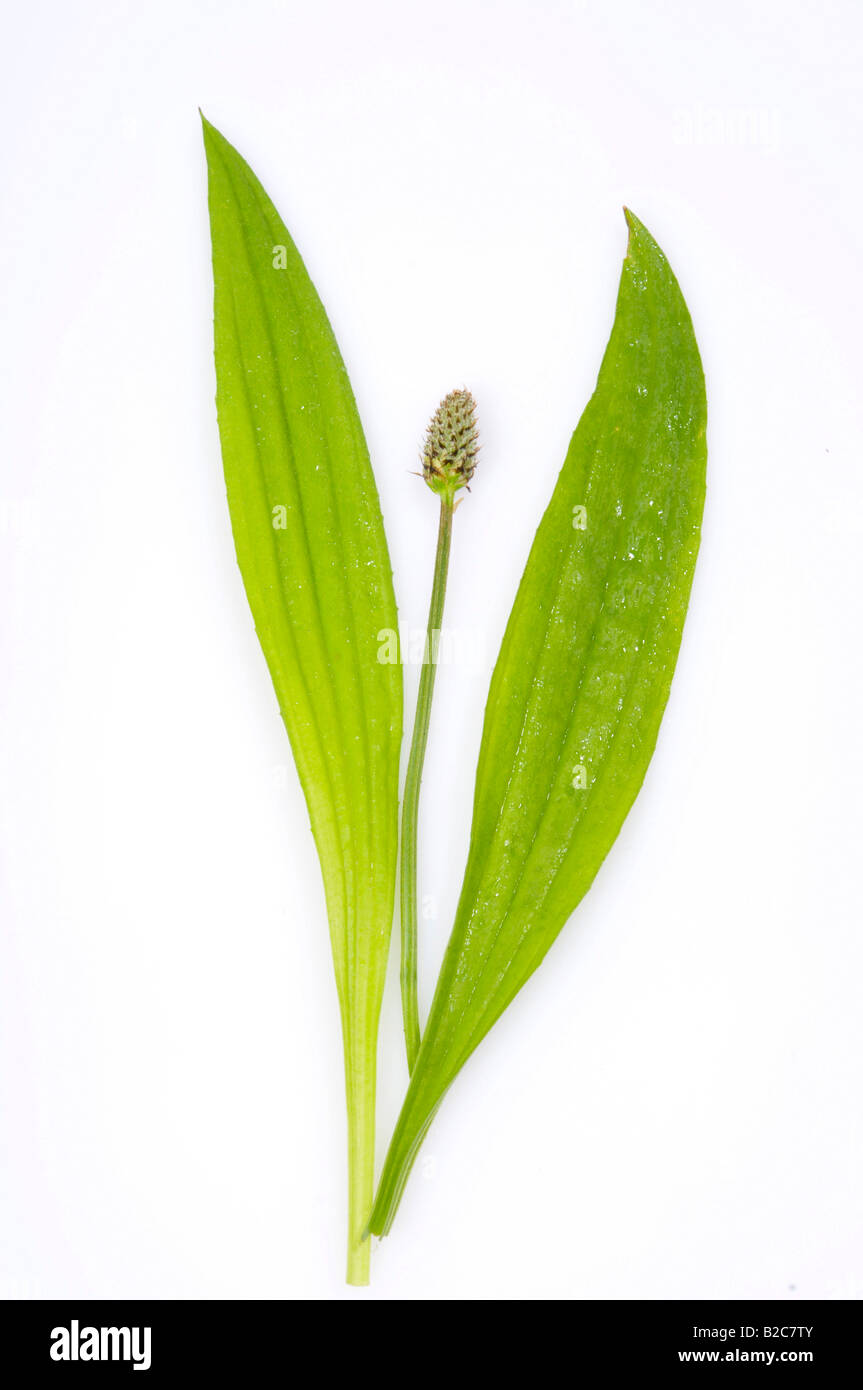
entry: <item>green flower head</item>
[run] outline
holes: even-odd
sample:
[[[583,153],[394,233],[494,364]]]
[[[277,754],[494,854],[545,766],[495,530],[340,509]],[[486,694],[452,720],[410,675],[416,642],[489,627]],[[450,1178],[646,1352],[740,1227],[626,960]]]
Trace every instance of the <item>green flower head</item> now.
[[[452,493],[469,484],[476,467],[479,446],[475,400],[469,391],[461,389],[451,392],[442,400],[428,426],[422,458],[423,476],[430,488],[438,494]]]

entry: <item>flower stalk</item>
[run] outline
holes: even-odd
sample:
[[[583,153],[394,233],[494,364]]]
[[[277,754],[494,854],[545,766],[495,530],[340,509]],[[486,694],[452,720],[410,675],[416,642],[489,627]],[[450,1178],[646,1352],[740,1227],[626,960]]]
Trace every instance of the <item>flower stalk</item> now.
[[[418,1001],[418,920],[417,853],[419,796],[429,728],[446,593],[456,492],[469,484],[475,470],[478,445],[475,402],[469,391],[457,390],[444,397],[428,427],[422,461],[424,481],[440,498],[439,527],[423,663],[402,805],[400,881],[401,953],[401,990],[405,1040],[409,1072],[413,1070],[421,1040]]]

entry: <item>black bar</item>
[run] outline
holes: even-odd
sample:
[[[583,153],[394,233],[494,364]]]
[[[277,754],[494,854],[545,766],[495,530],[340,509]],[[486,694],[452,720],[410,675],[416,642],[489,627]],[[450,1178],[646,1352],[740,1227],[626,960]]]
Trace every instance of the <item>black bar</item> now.
[[[397,1319],[381,1318],[372,1295],[348,1295],[327,1332],[302,1301],[78,1301],[8,1302],[0,1304],[0,1346],[13,1348],[22,1373],[15,1383],[30,1384],[33,1375],[61,1383],[71,1377],[132,1377],[132,1384],[165,1383],[192,1376],[196,1385],[226,1378],[231,1385],[259,1384],[259,1375],[280,1376],[279,1382],[306,1378],[309,1359],[325,1379],[346,1354],[384,1378],[391,1374],[406,1334],[416,1339],[409,1361],[428,1371],[439,1346],[445,1368],[457,1345],[465,1346],[460,1314],[452,1312],[452,1337],[442,1334],[447,1324],[421,1314],[413,1333],[401,1312]],[[621,1372],[676,1372],[693,1378],[707,1370],[758,1377],[762,1370],[801,1378],[850,1370],[857,1379],[862,1322],[859,1302],[789,1301],[675,1301],[569,1302],[564,1311],[539,1307],[506,1326],[498,1340],[490,1340],[484,1326],[488,1315],[472,1303],[467,1346],[475,1334],[485,1372],[495,1354],[536,1360],[534,1380],[543,1381],[561,1357],[574,1383],[594,1384]]]

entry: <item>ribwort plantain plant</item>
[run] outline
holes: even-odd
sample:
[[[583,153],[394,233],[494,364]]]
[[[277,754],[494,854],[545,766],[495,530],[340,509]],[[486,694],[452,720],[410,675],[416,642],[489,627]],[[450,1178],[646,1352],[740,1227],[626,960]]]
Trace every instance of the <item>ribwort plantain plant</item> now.
[[[421,472],[440,502],[439,532],[423,667],[402,805],[400,890],[403,1012],[410,1078],[373,1202],[376,1039],[395,897],[402,700],[401,665],[378,660],[376,633],[397,628],[390,566],[374,478],[349,380],[324,310],[285,227],[254,173],[225,139],[204,119],[213,250],[217,406],[229,507],[240,570],[293,750],[321,863],[343,1033],[348,1121],[348,1281],[368,1281],[370,1235],[389,1231],[425,1133],[462,1067],[542,960],[597,874],[640,788],[653,753],[677,657],[696,559],[705,493],[706,401],[702,368],[689,314],[665,255],[632,212],[613,326],[593,396],[584,411],[528,558],[492,676],[479,755],[469,850],[456,916],[422,1038],[417,1005],[417,857],[419,794],[435,677],[434,646],[441,627],[456,493],[471,483],[477,456],[476,409],[467,390],[447,395],[428,427]]]

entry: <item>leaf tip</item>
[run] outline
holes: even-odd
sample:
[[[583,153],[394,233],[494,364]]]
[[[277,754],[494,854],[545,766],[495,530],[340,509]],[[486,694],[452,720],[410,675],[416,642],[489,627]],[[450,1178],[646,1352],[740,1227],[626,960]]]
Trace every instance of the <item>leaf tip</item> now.
[[[227,143],[218,128],[207,119],[202,109],[197,107],[201,121],[204,144],[208,155]]]
[[[627,248],[627,256],[631,252],[634,240],[646,231],[645,227],[638,217],[634,214],[630,208],[624,205],[623,210],[624,215],[627,225],[629,236]]]

